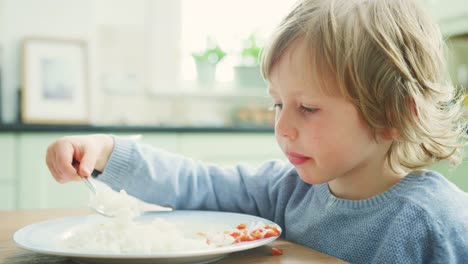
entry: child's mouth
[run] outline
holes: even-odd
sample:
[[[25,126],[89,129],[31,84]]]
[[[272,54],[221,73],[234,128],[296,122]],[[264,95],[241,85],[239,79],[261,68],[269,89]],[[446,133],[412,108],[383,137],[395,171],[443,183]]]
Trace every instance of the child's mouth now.
[[[287,157],[291,164],[296,165],[300,165],[306,162],[312,158],[305,156],[304,156],[297,153],[291,152],[286,152]]]

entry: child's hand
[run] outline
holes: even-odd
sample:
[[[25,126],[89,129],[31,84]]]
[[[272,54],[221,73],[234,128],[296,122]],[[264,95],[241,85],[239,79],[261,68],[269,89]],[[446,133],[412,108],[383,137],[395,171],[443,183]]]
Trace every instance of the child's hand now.
[[[78,180],[80,179],[79,175],[87,177],[91,174],[94,169],[101,171],[103,170],[108,160],[114,145],[112,137],[108,135],[98,134],[93,135],[81,136],[72,136],[62,137],[50,145],[47,150],[46,161],[48,167],[54,178],[59,182],[64,183],[73,180]],[[78,161],[79,165],[73,165],[74,161]]]

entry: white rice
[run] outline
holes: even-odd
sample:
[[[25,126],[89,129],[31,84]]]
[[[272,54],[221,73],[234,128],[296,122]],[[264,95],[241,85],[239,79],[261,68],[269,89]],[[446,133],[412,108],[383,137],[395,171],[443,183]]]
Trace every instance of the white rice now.
[[[230,245],[235,240],[230,236],[221,232],[221,236],[211,236],[215,242],[208,244],[206,237],[197,235],[195,230],[192,234],[185,233],[178,227],[174,224],[160,218],[156,218],[152,222],[148,223],[110,221],[106,223],[87,223],[72,229],[65,233],[61,239],[61,244],[64,248],[88,252],[123,253],[146,254],[205,249],[226,245]]]
[[[182,227],[161,218],[156,218],[149,222],[134,221],[133,219],[141,213],[142,202],[130,196],[123,190],[118,193],[101,183],[95,183],[99,194],[95,197],[91,197],[90,206],[99,208],[115,216],[111,219],[96,215],[89,216],[86,222],[63,233],[58,240],[58,244],[61,248],[88,253],[95,252],[117,254],[121,253],[132,254],[147,254],[206,249],[223,246],[230,245],[236,240],[228,234],[232,231],[235,231],[235,227],[220,227],[194,226],[184,222]],[[260,222],[251,226],[265,226]]]

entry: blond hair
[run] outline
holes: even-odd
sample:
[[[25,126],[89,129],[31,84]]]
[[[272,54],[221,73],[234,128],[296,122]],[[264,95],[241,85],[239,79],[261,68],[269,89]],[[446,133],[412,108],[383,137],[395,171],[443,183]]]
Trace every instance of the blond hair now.
[[[399,172],[419,169],[430,165],[440,160],[447,160],[456,165],[461,159],[461,147],[466,134],[466,127],[462,121],[461,92],[446,80],[444,45],[441,33],[430,17],[416,1],[406,0],[301,0],[293,9],[280,25],[265,49],[262,58],[262,74],[267,81],[272,68],[280,59],[290,45],[299,39],[306,39],[311,62],[318,77],[325,69],[331,70],[338,83],[340,93],[353,102],[364,120],[376,134],[386,128],[396,128],[401,135],[393,142],[387,155],[387,161],[392,169]]]

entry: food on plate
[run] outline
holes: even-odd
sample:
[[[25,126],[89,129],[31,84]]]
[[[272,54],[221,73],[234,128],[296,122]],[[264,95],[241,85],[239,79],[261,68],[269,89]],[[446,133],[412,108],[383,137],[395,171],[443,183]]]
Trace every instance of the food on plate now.
[[[90,215],[85,222],[62,233],[58,239],[58,246],[67,250],[72,250],[76,251],[115,254],[149,254],[193,250],[199,250],[219,247],[281,235],[280,228],[275,225],[268,225],[261,221],[249,223],[242,223],[233,226],[221,225],[216,226],[198,223],[174,222],[158,217],[145,221],[135,220],[142,212],[143,207],[141,201],[129,195],[123,190],[116,192],[102,183],[96,182],[97,194],[90,199],[90,205],[114,216],[109,218],[98,215]]]
[[[274,236],[279,236],[280,232],[278,227],[274,225],[268,225],[261,221],[241,225],[246,226],[241,230],[235,227],[198,225],[187,223],[173,223],[161,218],[156,218],[149,222],[142,222],[125,219],[113,218],[100,218],[107,221],[90,221],[65,232],[59,239],[59,245],[68,250],[74,250],[86,252],[114,253],[141,254],[149,254],[193,250],[198,250],[221,247],[248,241],[256,240]]]
[[[140,215],[145,211],[171,211],[172,209],[167,207],[163,207],[158,205],[146,203],[130,195],[123,189],[118,192],[115,191],[107,185],[97,180],[89,179],[92,182],[96,189],[96,194],[90,193],[89,206],[97,209],[107,214],[108,215],[132,219]]]
[[[275,247],[274,246],[271,250],[271,254],[274,256],[284,255],[283,254],[283,250],[279,248]]]
[[[228,234],[235,239],[234,243],[244,242],[248,241],[252,241],[265,238],[279,236],[281,233],[276,225],[265,225],[260,222],[257,224],[248,226],[244,223],[237,226],[237,230]]]

